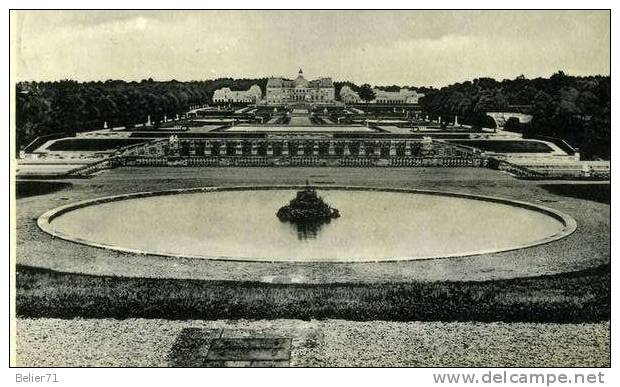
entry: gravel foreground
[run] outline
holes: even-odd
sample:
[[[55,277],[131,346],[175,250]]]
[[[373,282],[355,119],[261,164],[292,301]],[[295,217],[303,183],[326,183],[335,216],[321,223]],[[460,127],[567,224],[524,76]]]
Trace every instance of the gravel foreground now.
[[[95,366],[122,367],[169,367],[169,352],[182,328],[223,329],[222,337],[292,337],[291,366],[364,367],[406,366],[413,367],[610,367],[610,323],[576,324],[401,322],[372,321],[368,322],[354,322],[342,320],[259,320],[177,321],[150,319],[129,319],[125,320],[103,319],[16,319],[15,350],[12,355],[15,365],[24,367]]]

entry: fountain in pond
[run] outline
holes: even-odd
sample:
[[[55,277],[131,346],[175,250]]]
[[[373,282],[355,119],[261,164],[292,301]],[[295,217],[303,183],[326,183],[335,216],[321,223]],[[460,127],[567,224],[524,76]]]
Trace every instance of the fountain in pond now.
[[[323,224],[328,223],[333,219],[341,217],[338,209],[333,208],[326,203],[306,181],[306,187],[296,193],[296,197],[289,202],[289,204],[284,206],[279,209],[276,215],[282,221],[293,223],[297,226],[298,235],[300,239],[315,238],[319,229]]]

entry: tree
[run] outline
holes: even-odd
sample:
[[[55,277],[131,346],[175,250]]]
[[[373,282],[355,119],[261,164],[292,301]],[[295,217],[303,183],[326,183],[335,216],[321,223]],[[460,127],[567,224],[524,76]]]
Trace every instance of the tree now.
[[[360,86],[359,95],[361,99],[367,102],[371,101],[375,99],[375,94],[372,88],[369,84],[366,83]]]

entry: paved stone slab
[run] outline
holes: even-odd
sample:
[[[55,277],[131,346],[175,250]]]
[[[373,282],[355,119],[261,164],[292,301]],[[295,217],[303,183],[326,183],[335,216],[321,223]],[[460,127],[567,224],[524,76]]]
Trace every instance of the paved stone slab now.
[[[242,361],[232,361],[215,360],[211,361],[205,361],[203,365],[206,368],[270,368],[279,368],[290,367],[290,362],[287,360],[283,360],[269,361],[265,360],[253,361],[246,360]]]
[[[207,356],[212,340],[221,336],[223,330],[217,329],[183,328],[177,338],[171,349],[169,356],[170,365],[173,367],[199,367],[203,366],[204,360]]]
[[[207,355],[207,360],[231,360],[244,361],[248,360],[253,361],[269,361],[284,360],[288,361],[290,359],[291,345],[291,338],[223,338],[213,340]]]
[[[240,368],[251,367],[253,362],[248,360],[244,361],[225,361],[221,360],[223,361],[205,361],[203,364],[204,367],[221,368]]]
[[[224,334],[222,329],[183,328],[179,334],[169,353],[169,365],[175,367],[288,367],[290,363],[292,341],[290,338],[264,337],[263,333],[259,332],[255,335],[250,332],[245,332],[241,336],[221,338]]]
[[[251,367],[272,368],[290,367],[290,363],[288,360],[274,361],[262,361],[258,360],[260,361],[253,361],[252,360]]]

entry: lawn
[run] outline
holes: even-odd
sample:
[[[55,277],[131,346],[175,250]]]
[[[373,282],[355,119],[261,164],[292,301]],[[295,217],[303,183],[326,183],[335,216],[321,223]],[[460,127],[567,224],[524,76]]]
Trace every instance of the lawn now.
[[[47,181],[18,180],[17,180],[15,183],[15,195],[16,199],[34,196],[43,195],[65,189],[69,188],[73,185],[69,182]]]
[[[595,183],[591,184],[543,184],[539,186],[552,194],[593,201],[606,204],[610,204],[611,200],[611,185],[606,183]]]
[[[554,322],[562,323],[596,322],[610,320],[610,265],[605,265],[584,271],[529,278],[474,282],[452,282],[448,281],[362,284],[351,283],[331,284],[273,284],[258,282],[155,279],[70,274],[18,265],[16,279],[16,308],[18,317],[89,318],[119,318],[206,319],[325,319],[409,321]]]

